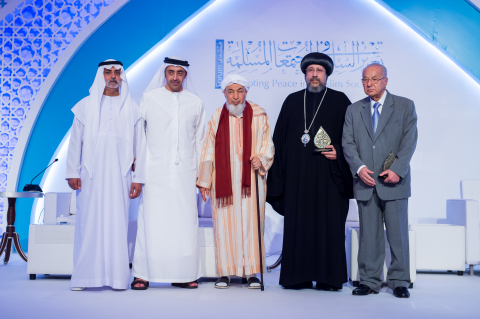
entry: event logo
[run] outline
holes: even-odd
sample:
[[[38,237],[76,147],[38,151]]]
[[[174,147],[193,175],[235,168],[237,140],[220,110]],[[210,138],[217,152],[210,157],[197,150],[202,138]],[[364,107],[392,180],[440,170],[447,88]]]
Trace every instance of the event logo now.
[[[224,75],[224,40],[216,40],[215,64],[215,89],[220,89],[221,87],[221,82],[223,81]]]
[[[215,46],[215,88],[219,89],[223,78],[230,73],[242,74],[251,81],[251,86],[261,86],[266,89],[273,87],[304,87],[304,81],[292,81],[293,78],[298,80],[299,76],[304,77],[299,65],[303,57],[310,52],[321,52],[330,56],[334,62],[335,66],[334,74],[354,73],[361,70],[366,66],[374,62],[383,64],[381,48],[383,41],[368,42],[364,41],[315,41],[311,40],[299,41],[287,41],[265,40],[254,41],[238,40],[217,40]]]

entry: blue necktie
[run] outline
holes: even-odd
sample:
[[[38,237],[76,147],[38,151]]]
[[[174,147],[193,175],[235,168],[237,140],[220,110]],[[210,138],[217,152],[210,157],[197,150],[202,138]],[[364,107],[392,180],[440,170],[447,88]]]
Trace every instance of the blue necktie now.
[[[377,128],[380,115],[379,112],[379,108],[381,104],[378,102],[377,102],[373,105],[374,111],[372,117],[373,126],[373,130],[374,134],[376,134],[376,130]]]

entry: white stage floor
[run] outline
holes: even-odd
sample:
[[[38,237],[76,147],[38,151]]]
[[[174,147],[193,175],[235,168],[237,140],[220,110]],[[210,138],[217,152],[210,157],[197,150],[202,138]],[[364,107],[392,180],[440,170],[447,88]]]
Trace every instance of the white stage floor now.
[[[166,284],[152,284],[147,291],[114,291],[108,288],[100,289],[89,289],[79,292],[72,292],[69,288],[69,276],[37,276],[37,280],[31,281],[26,272],[26,264],[21,259],[14,253],[8,265],[3,265],[3,254],[0,266],[0,318],[34,318],[38,319],[67,318],[226,318],[407,318],[480,318],[480,268],[477,268],[474,276],[469,276],[467,272],[462,277],[452,273],[419,273],[409,299],[400,299],[393,297],[391,289],[384,287],[378,295],[358,296],[351,296],[352,284],[345,284],[341,292],[328,292],[311,289],[296,291],[285,290],[278,285],[279,269],[265,275],[265,291],[247,289],[238,278],[229,289],[214,289],[214,280],[201,281],[198,289],[190,290],[176,288]],[[278,256],[268,257],[268,264],[273,263]]]

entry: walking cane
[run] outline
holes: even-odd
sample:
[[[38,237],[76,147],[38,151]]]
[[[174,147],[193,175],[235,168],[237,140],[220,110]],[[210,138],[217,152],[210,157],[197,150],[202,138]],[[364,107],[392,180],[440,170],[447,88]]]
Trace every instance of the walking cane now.
[[[263,261],[262,246],[261,225],[260,208],[259,199],[258,178],[258,170],[255,170],[256,193],[257,210],[258,228],[259,249],[260,259],[260,263],[261,273],[260,271],[261,277],[261,291],[264,291],[263,270]]]

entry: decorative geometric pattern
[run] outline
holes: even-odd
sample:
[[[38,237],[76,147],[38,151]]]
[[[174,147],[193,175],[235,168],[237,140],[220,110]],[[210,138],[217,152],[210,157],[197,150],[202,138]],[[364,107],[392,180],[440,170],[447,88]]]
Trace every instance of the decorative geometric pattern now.
[[[60,56],[72,41],[83,29],[98,16],[102,8],[109,6],[115,0],[25,0],[17,6],[13,12],[5,16],[4,20],[0,20],[0,185],[0,191],[6,191],[6,183],[16,145],[24,123],[28,115],[31,106],[43,83]],[[5,201],[0,199],[0,226],[4,219]],[[0,237],[3,232],[0,227]]]

